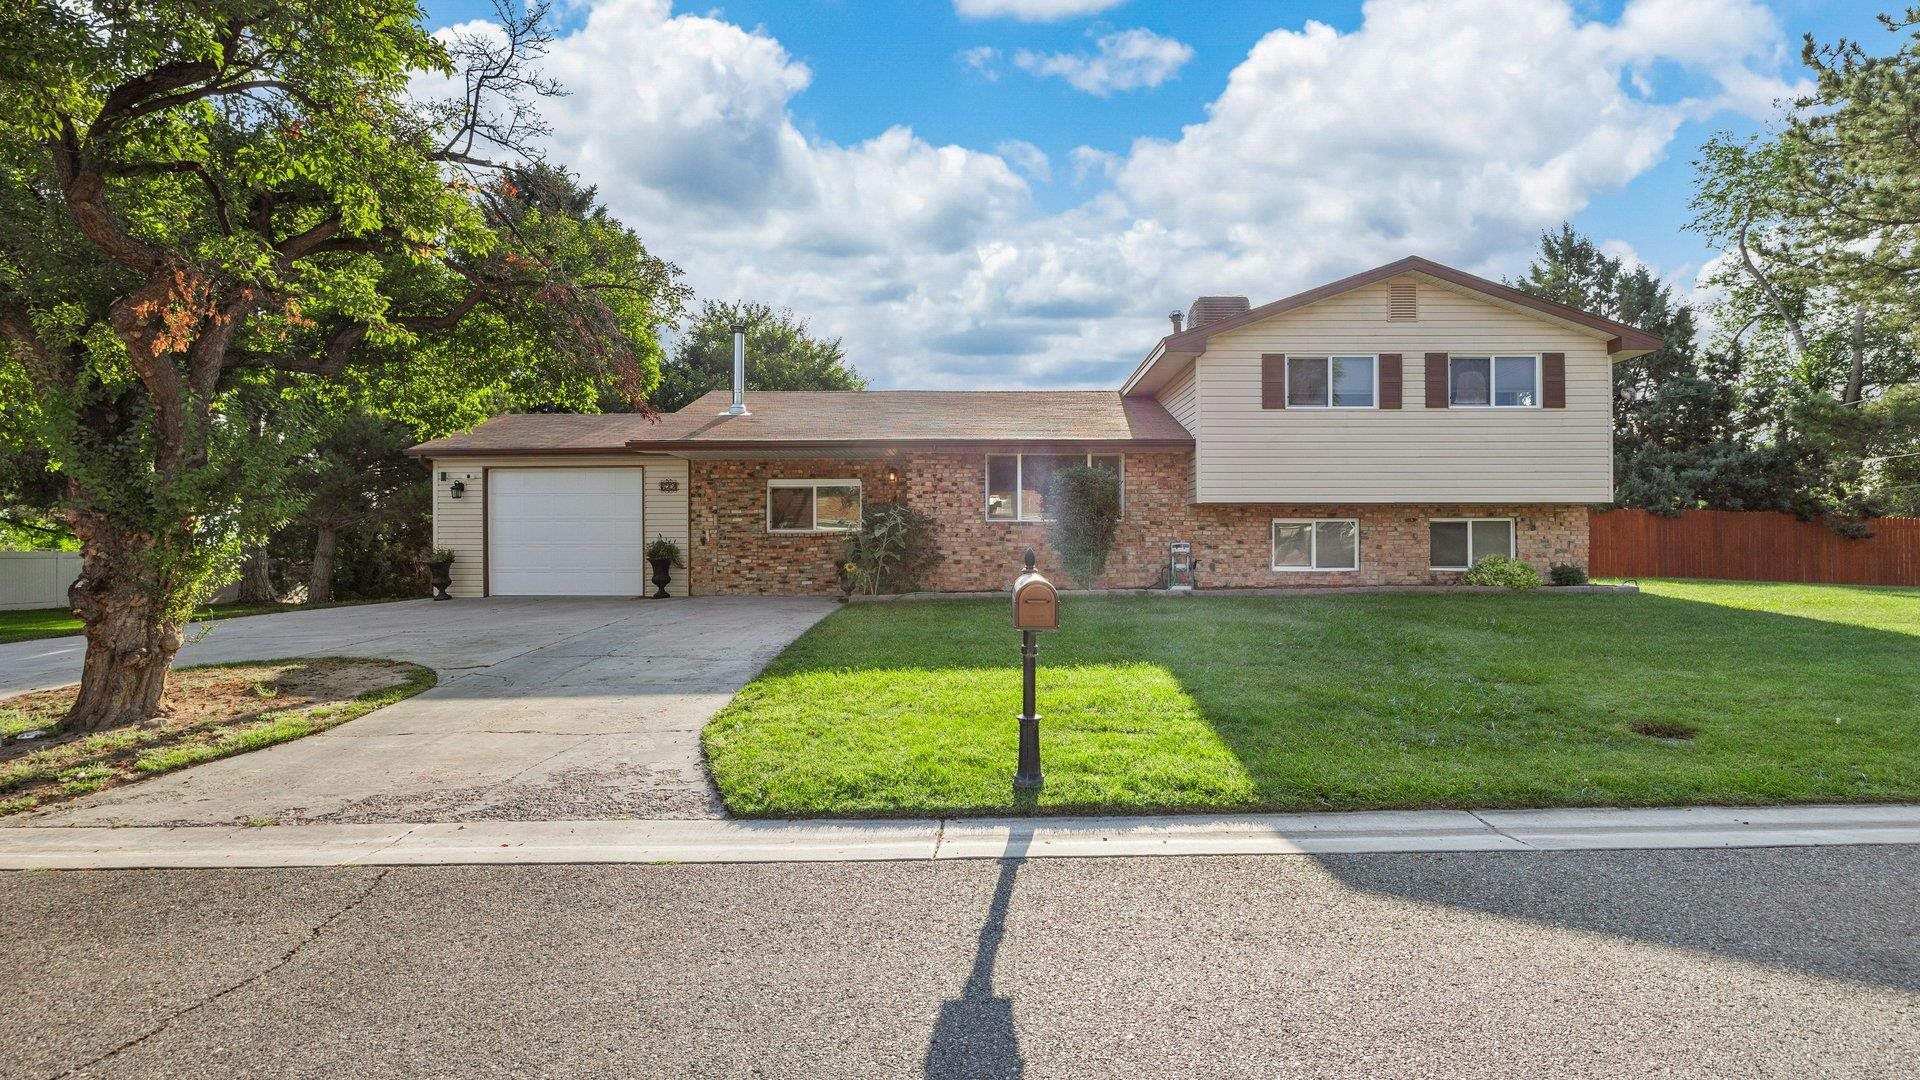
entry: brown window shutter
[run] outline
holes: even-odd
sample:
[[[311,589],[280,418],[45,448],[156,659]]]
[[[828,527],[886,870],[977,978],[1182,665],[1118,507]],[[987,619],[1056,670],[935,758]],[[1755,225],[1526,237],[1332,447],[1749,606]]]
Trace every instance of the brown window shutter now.
[[[1263,354],[1261,358],[1261,403],[1263,409],[1282,409],[1286,408],[1285,363],[1285,354]]]
[[[1443,352],[1427,352],[1425,356],[1425,369],[1426,407],[1430,409],[1443,409],[1448,407],[1448,354]]]
[[[1564,409],[1566,405],[1565,357],[1563,353],[1543,353],[1542,362],[1542,393],[1544,408]]]
[[[1380,354],[1378,358],[1379,408],[1396,410],[1402,407],[1403,387],[1402,354],[1395,354]]]

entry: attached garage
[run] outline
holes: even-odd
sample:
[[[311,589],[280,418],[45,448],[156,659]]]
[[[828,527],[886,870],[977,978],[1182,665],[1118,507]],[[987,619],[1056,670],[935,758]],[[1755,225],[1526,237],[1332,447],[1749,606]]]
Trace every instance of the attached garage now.
[[[646,590],[645,469],[641,467],[545,468],[493,468],[486,471],[486,570],[490,595],[563,596],[639,596]]]

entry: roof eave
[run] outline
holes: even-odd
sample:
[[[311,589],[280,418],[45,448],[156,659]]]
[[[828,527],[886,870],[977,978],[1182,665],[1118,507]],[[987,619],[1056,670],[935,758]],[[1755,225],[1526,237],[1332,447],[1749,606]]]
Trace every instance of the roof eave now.
[[[857,450],[941,452],[965,452],[988,451],[998,447],[1058,446],[1075,448],[1128,450],[1139,449],[1190,449],[1194,444],[1192,438],[1053,438],[1037,437],[1021,439],[852,439],[830,440],[766,439],[748,440],[635,440],[625,444],[628,451],[660,453],[783,451],[810,450],[837,452]]]

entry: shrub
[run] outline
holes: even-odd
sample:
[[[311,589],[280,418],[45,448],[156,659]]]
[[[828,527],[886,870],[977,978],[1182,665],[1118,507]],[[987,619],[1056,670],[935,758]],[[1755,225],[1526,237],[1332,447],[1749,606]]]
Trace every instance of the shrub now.
[[[1555,563],[1550,566],[1549,579],[1554,586],[1581,586],[1589,583],[1589,577],[1586,569],[1583,565],[1575,563]]]
[[[1064,570],[1080,587],[1090,587],[1102,575],[1115,539],[1120,513],[1120,479],[1111,468],[1079,464],[1054,470],[1045,505],[1053,516],[1048,540],[1060,557]]]
[[[936,521],[929,515],[899,502],[866,503],[859,531],[848,534],[841,561],[842,579],[847,592],[883,593],[913,591],[938,558]]]
[[[1538,571],[1527,563],[1501,555],[1489,555],[1482,559],[1464,575],[1464,582],[1469,585],[1498,586],[1514,589],[1530,589],[1542,585],[1542,578]]]

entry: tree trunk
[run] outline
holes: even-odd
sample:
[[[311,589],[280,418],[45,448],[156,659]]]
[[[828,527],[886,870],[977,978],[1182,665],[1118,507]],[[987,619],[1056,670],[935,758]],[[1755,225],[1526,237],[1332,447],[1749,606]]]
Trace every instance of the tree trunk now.
[[[82,572],[68,591],[72,609],[84,622],[87,642],[79,694],[62,723],[62,730],[85,733],[148,720],[160,712],[170,666],[183,641],[180,625],[166,616],[165,583],[153,579],[153,539],[150,535],[122,531],[97,512],[76,510],[69,517],[82,543]]]
[[[308,605],[325,603],[331,600],[337,541],[337,527],[330,525],[318,526],[310,575],[307,601]]]
[[[1858,305],[1854,311],[1851,329],[1851,361],[1842,404],[1855,407],[1861,403],[1864,387],[1865,363],[1865,337],[1867,313],[1865,305]]]
[[[251,549],[244,562],[237,595],[238,603],[261,604],[272,603],[277,599],[271,578],[271,562],[266,546],[262,544]]]

